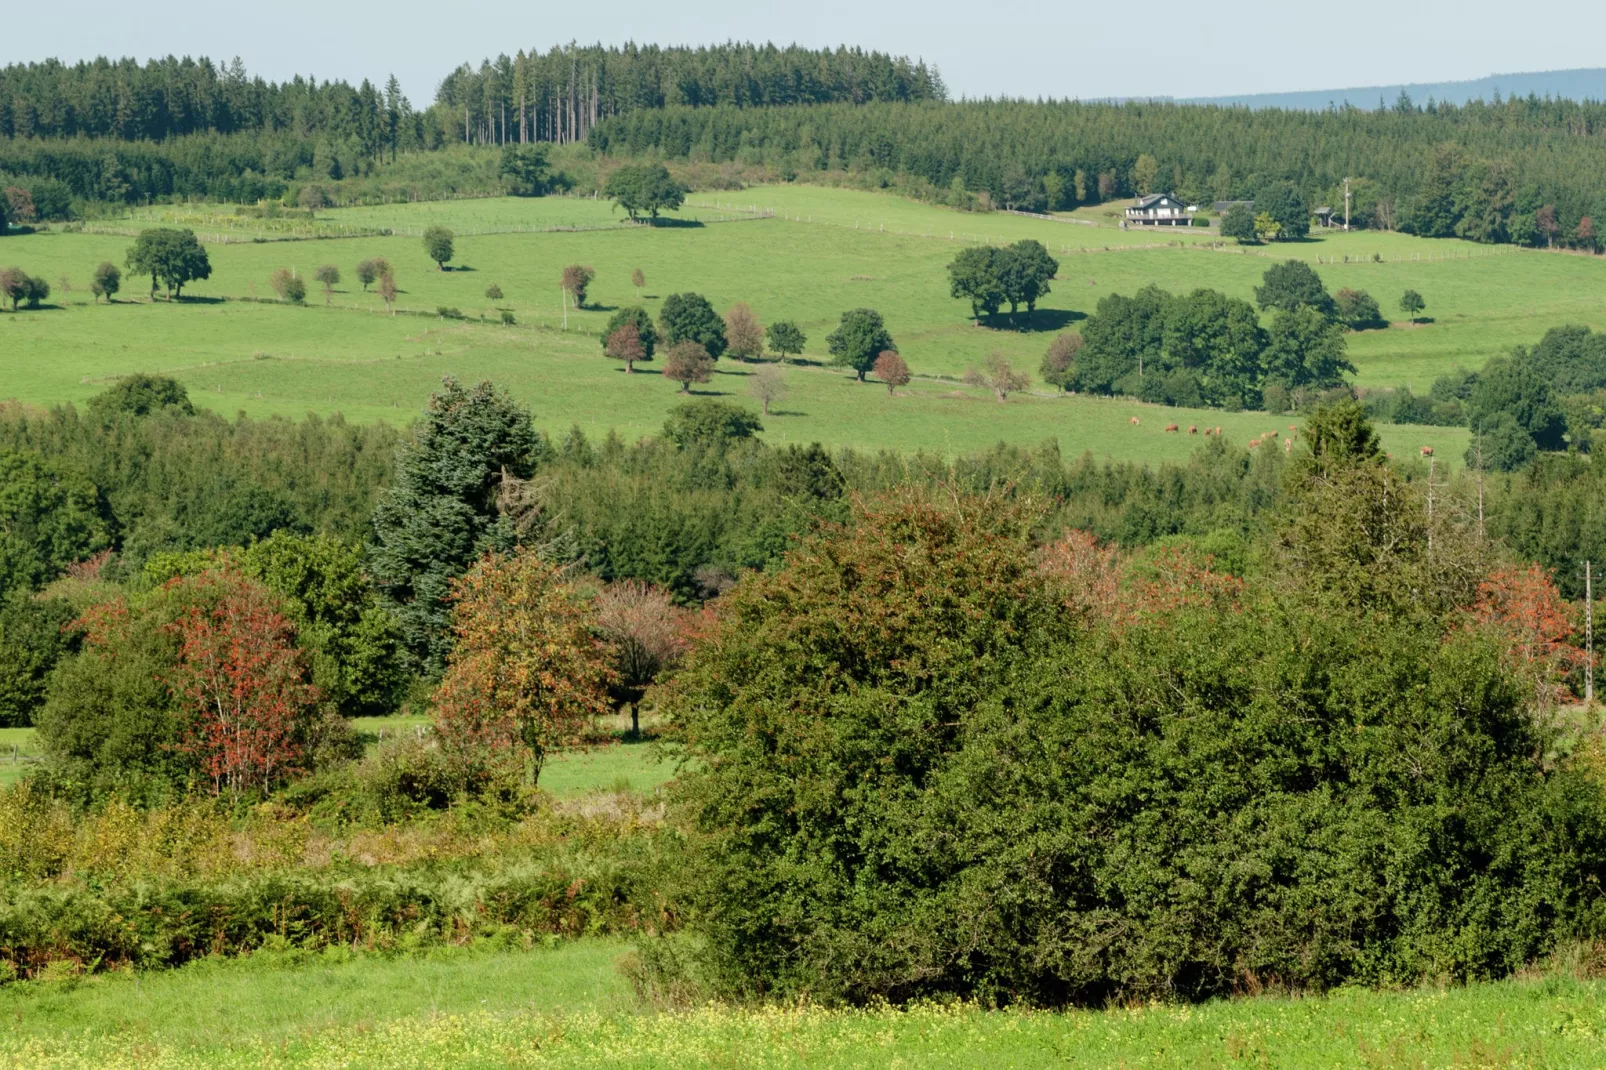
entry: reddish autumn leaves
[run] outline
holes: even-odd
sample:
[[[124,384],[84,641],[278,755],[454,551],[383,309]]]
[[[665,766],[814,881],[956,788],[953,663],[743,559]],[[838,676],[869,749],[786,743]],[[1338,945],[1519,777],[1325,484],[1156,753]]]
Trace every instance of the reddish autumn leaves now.
[[[1479,584],[1477,600],[1467,613],[1472,624],[1494,630],[1502,639],[1508,656],[1514,667],[1532,680],[1537,704],[1542,708],[1567,697],[1566,676],[1584,665],[1588,655],[1574,644],[1576,630],[1571,609],[1542,568],[1534,564],[1524,568],[1507,567],[1497,570]]]
[[[319,691],[309,683],[290,621],[282,614],[270,593],[254,581],[221,573],[206,573],[171,583],[191,586],[195,600],[168,628],[178,639],[178,658],[166,680],[192,717],[187,748],[199,757],[215,793],[270,789],[301,770],[304,742],[319,699]]]

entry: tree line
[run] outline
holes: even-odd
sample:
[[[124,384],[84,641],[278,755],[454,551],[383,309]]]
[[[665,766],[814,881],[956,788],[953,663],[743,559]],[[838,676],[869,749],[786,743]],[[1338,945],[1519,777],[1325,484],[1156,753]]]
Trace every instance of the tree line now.
[[[477,68],[465,63],[442,80],[434,103],[443,129],[447,121],[463,142],[497,144],[537,141],[568,143],[582,140],[603,119],[666,106],[705,107],[723,105],[739,108],[881,101],[942,101],[947,91],[936,69],[904,57],[844,46],[832,50],[732,42],[721,45],[694,47],[626,44],[618,47],[568,45],[482,60]]]
[[[1301,112],[1143,102],[1126,104],[995,100],[750,108],[665,106],[600,121],[587,141],[605,154],[763,163],[790,177],[845,170],[886,182],[900,180],[917,196],[951,203],[1034,210],[1071,208],[1164,190],[1192,204],[1262,198],[1290,183],[1305,205],[1344,207],[1344,178],[1351,179],[1353,225],[1483,241],[1596,248],[1595,227],[1606,211],[1606,197],[1591,179],[1606,159],[1595,132],[1606,127],[1606,104],[1515,97],[1500,102]]]

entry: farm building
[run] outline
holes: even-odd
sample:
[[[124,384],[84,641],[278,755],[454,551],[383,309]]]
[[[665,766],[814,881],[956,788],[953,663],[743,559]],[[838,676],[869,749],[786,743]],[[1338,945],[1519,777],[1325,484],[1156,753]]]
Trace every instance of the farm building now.
[[[1135,204],[1125,209],[1125,220],[1128,225],[1149,226],[1191,226],[1193,211],[1170,194],[1150,194],[1139,198]]]

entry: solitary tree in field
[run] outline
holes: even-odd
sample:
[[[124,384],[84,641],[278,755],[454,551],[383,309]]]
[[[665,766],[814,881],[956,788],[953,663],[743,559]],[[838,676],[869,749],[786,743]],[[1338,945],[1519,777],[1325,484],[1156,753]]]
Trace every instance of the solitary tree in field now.
[[[827,337],[827,344],[835,365],[853,369],[861,383],[881,352],[897,349],[879,313],[873,309],[859,308],[843,313],[839,327]]]
[[[389,312],[394,316],[394,303],[398,293],[397,287],[392,273],[387,272],[380,276],[378,292],[384,301]]]
[[[1417,321],[1418,316],[1425,307],[1425,301],[1419,293],[1412,289],[1406,289],[1400,301],[1400,308],[1409,315],[1413,324]]]
[[[984,314],[990,317],[997,313],[1004,299],[998,268],[999,250],[990,246],[974,246],[961,251],[947,267],[950,283],[950,295],[955,298],[968,300],[971,306],[973,321],[979,327]]]
[[[782,320],[771,324],[767,329],[767,336],[770,349],[784,358],[788,356],[796,357],[801,354],[806,344],[806,336],[794,321]]]
[[[109,304],[115,295],[119,291],[121,282],[121,273],[117,266],[108,261],[100,264],[95,270],[92,276],[91,291],[96,302],[104,296]]]
[[[504,294],[499,285],[493,283],[485,290],[485,297],[494,303],[503,299]]]
[[[293,304],[303,304],[306,296],[306,286],[304,280],[285,267],[275,270],[270,277],[270,284],[281,299]]]
[[[356,276],[363,287],[365,291],[376,281],[386,275],[391,273],[391,266],[386,259],[377,257],[363,260],[356,266]]]
[[[694,341],[683,341],[673,346],[667,351],[663,373],[665,377],[681,384],[681,392],[689,393],[692,383],[708,383],[713,375],[714,362],[702,345]]]
[[[339,269],[334,265],[325,265],[316,268],[315,279],[323,285],[326,305],[331,302],[334,286],[340,282],[341,276]]]
[[[888,350],[878,356],[873,367],[874,375],[886,384],[890,395],[894,393],[896,388],[907,385],[912,378],[907,364],[897,352]]]
[[[1041,376],[1045,382],[1069,391],[1075,380],[1076,360],[1084,342],[1080,335],[1066,332],[1055,337],[1044,356],[1040,371]]]
[[[546,755],[577,740],[591,717],[608,711],[608,687],[615,681],[608,650],[595,634],[597,621],[582,595],[564,581],[560,570],[529,548],[507,556],[491,553],[451,585],[453,645],[435,700],[437,732],[443,749],[465,768],[483,767],[510,751],[523,759],[529,784],[537,783]]]
[[[785,397],[786,387],[783,374],[779,366],[770,364],[762,367],[753,375],[750,390],[755,399],[760,401],[763,415],[771,415],[771,404]]]
[[[588,289],[595,276],[595,270],[588,265],[572,264],[563,268],[561,282],[563,291],[570,295],[574,301],[576,308],[584,308]]]
[[[152,228],[141,232],[127,254],[127,268],[139,274],[149,274],[151,278],[151,291],[153,298],[159,282],[165,287],[169,301],[181,295],[183,286],[190,282],[210,278],[211,267],[207,253],[192,231],[169,228]]]
[[[640,330],[634,320],[627,320],[604,338],[604,351],[606,356],[624,362],[627,374],[632,372],[634,363],[644,359],[646,354],[641,338]]]
[[[740,302],[731,307],[725,317],[726,352],[740,360],[760,359],[763,355],[764,329],[746,303]]]
[[[656,222],[660,210],[677,210],[684,202],[685,190],[673,181],[663,164],[643,164],[620,167],[610,175],[605,185],[604,194],[613,199],[616,205],[625,209],[632,221],[636,221],[643,212]]]
[[[995,351],[988,355],[982,368],[968,370],[963,380],[968,384],[987,389],[993,392],[1000,403],[1004,402],[1008,394],[1025,390],[1030,384],[1030,379],[1026,374],[1015,371],[1002,353]]]
[[[631,279],[633,287],[635,288],[639,302],[646,281],[643,271],[638,267],[633,270]]]
[[[438,225],[427,228],[424,233],[423,242],[428,256],[438,264],[438,270],[444,271],[446,263],[454,258],[454,235],[451,230]]]

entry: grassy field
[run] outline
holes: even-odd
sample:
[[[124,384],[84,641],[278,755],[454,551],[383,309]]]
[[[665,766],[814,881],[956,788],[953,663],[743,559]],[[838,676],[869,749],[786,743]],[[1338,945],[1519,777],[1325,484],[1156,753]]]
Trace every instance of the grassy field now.
[[[29,769],[29,763],[38,757],[34,731],[30,728],[0,728],[0,788],[12,783]]]
[[[684,226],[618,227],[611,204],[576,198],[463,200],[320,212],[319,226],[363,231],[443,223],[459,230],[455,271],[437,272],[415,237],[391,236],[213,245],[213,278],[193,286],[181,307],[147,303],[135,278],[116,307],[92,307],[84,287],[96,262],[122,260],[129,240],[119,235],[51,232],[5,239],[0,258],[53,281],[55,308],[0,319],[4,395],[32,402],[81,401],[131,370],[165,371],[182,378],[198,402],[231,414],[344,413],[349,419],[408,421],[443,374],[501,380],[534,409],[541,425],[636,436],[657,430],[675,389],[653,373],[627,377],[601,354],[596,335],[614,308],[640,300],[651,311],[678,289],[704,292],[719,309],[746,299],[761,319],[795,318],[809,335],[808,364],[788,370],[790,394],[766,428],[769,439],[962,453],[1003,441],[1032,444],[1054,437],[1063,451],[1151,461],[1185,456],[1193,442],[1161,431],[1167,422],[1221,427],[1242,442],[1280,424],[1264,416],[1154,409],[1126,401],[1023,395],[1002,406],[954,381],[996,348],[1032,372],[1055,332],[1073,328],[1109,292],[1130,293],[1151,282],[1179,292],[1206,285],[1246,299],[1277,256],[1310,259],[1330,286],[1367,288],[1390,313],[1408,285],[1426,296],[1428,321],[1351,336],[1361,387],[1409,385],[1421,392],[1451,367],[1475,367],[1566,322],[1606,327],[1606,260],[1384,234],[1330,232],[1271,250],[1215,249],[1205,231],[1137,232],[1002,214],[969,215],[871,192],[789,186],[692,195]],[[1062,253],[1060,277],[1029,330],[976,328],[946,290],[945,265],[969,235],[1002,241],[1035,236]],[[824,368],[826,336],[843,310],[866,305],[880,309],[918,380],[897,397]],[[267,277],[280,266],[308,274],[327,261],[348,278],[327,300],[315,284],[306,309],[239,299],[271,297]],[[379,254],[395,264],[405,316],[385,317],[381,300],[349,280],[356,261]],[[1462,430],[1399,428],[1386,433],[1395,451],[1430,445],[1452,461],[1465,449]],[[563,264],[593,265],[592,308],[564,313],[557,283]],[[747,401],[747,368],[727,363],[704,392]],[[756,207],[774,217],[700,223]],[[180,220],[210,208],[156,208]],[[461,309],[467,322],[433,316],[440,307]],[[494,283],[506,296],[493,307],[483,292]],[[629,283],[635,267],[647,276],[641,295]],[[547,231],[551,226],[612,227],[581,232]],[[505,307],[517,317],[512,329],[496,323]]]
[[[678,1013],[649,1013],[636,1004],[616,965],[628,948],[613,941],[587,940],[525,952],[446,949],[428,957],[396,960],[337,951],[300,960],[207,961],[167,973],[0,987],[0,1067],[862,1067],[1335,1067],[1598,1067],[1606,1020],[1606,984],[1561,978],[1386,993],[1347,991],[1323,998],[1262,997],[1187,1007],[1161,1006],[1074,1013],[989,1012],[965,1005],[838,1011],[801,1007],[742,1008],[711,1006]]]

